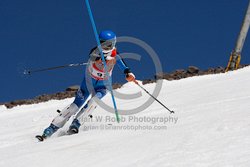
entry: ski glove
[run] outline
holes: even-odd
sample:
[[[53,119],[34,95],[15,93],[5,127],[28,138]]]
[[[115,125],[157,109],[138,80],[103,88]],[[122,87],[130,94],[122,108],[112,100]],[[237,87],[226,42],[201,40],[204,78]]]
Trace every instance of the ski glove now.
[[[129,82],[135,81],[135,75],[132,73],[127,73],[126,76],[126,80]]]

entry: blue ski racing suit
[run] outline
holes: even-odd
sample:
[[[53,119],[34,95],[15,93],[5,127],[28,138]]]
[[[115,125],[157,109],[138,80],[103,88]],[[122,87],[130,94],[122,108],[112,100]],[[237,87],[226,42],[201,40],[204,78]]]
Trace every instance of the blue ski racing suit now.
[[[48,128],[45,129],[43,135],[45,137],[49,137],[54,133],[60,128],[64,126],[66,122],[70,119],[71,116],[76,114],[75,118],[70,126],[69,130],[71,129],[75,129],[77,134],[80,124],[79,118],[85,113],[86,114],[91,112],[96,108],[96,104],[92,98],[87,102],[90,96],[92,97],[96,97],[100,99],[105,96],[107,91],[107,87],[108,77],[106,77],[103,62],[102,62],[100,53],[97,46],[90,51],[90,56],[83,80],[79,90],[76,93],[74,101],[67,107],[60,112],[58,116],[56,116]],[[131,73],[130,69],[119,55],[115,47],[108,52],[103,52],[106,61],[107,67],[107,71],[111,77],[112,71],[116,63],[118,66],[127,77],[134,77],[133,73]]]

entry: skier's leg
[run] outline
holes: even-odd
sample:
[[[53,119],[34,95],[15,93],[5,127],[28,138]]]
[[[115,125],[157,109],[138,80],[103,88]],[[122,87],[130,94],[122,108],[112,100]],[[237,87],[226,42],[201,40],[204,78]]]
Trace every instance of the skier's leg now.
[[[106,95],[106,89],[100,89],[99,91],[98,89],[94,97],[90,99],[86,105],[80,110],[82,111],[79,111],[69,128],[69,133],[78,133],[78,130],[81,125],[80,120],[91,114],[95,109],[97,107],[97,103],[95,102],[94,98],[98,98],[100,99]]]
[[[88,98],[89,97],[89,93],[88,91],[78,90],[76,94],[76,96],[74,102],[70,104],[71,105],[67,107],[60,112],[58,116],[54,118],[54,119],[50,125],[49,127],[44,130],[43,136],[48,137],[52,135],[54,133],[60,128],[64,126],[67,121],[68,121],[70,117],[78,112],[80,107],[81,107]]]
[[[56,116],[52,122],[52,124],[60,128],[64,126],[65,124],[69,119],[72,115],[76,114],[76,113],[79,109],[77,105],[75,103],[71,103],[70,106],[62,110],[57,117]]]
[[[81,122],[82,122],[81,119],[85,118],[90,115],[97,106],[96,102],[95,102],[92,97],[88,102],[77,114],[75,118],[72,122],[69,128],[68,132],[69,134],[73,134],[78,133],[78,130],[81,125],[80,121]]]
[[[80,120],[81,118],[85,118],[87,116],[91,115],[91,114],[95,109],[97,107],[97,103],[96,102],[92,97],[85,106],[79,111],[75,117],[75,118]]]

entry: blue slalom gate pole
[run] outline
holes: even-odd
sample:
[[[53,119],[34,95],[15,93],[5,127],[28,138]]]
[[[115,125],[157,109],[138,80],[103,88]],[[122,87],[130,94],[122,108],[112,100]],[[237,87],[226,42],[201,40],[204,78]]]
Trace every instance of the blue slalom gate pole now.
[[[116,117],[117,122],[118,122],[119,124],[120,120],[117,108],[116,103],[113,92],[112,85],[111,77],[109,75],[106,62],[103,54],[101,45],[97,30],[94,19],[91,9],[90,5],[88,0],[85,0],[88,12],[92,26],[94,33],[96,41],[98,46],[99,52],[100,52],[102,61],[104,65],[104,69],[105,73],[108,78],[108,83],[109,89],[111,93],[113,103]]]

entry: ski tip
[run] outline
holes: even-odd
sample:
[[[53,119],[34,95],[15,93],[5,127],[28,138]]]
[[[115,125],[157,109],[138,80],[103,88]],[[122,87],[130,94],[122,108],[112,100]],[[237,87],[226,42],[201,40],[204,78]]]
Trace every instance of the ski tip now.
[[[38,136],[34,136],[41,142],[45,140],[46,139],[42,136],[40,135],[36,135]]]
[[[72,128],[68,130],[67,133],[69,135],[71,135],[79,133],[79,130],[76,128]]]

